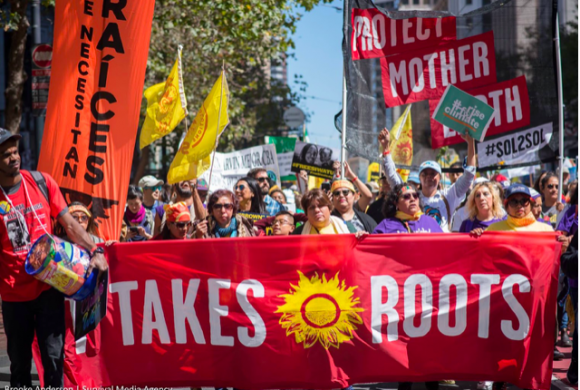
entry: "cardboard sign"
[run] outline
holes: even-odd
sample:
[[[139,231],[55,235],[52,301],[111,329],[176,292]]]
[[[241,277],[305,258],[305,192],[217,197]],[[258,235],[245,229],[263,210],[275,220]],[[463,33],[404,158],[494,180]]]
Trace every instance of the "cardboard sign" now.
[[[377,58],[444,44],[456,39],[456,17],[434,18],[424,18],[392,19],[377,9],[363,9],[353,8],[352,15],[351,55],[353,60]]]
[[[95,329],[101,320],[107,315],[108,272],[105,272],[97,283],[94,291],[86,298],[84,300],[75,302],[75,324],[74,329],[75,341],[86,335],[91,331]]]
[[[452,85],[449,85],[434,112],[432,118],[442,124],[464,135],[468,134],[473,138],[481,142],[484,138],[494,114],[494,109],[477,98],[463,91]]]
[[[332,179],[334,175],[333,162],[341,157],[337,151],[327,147],[298,141],[296,143],[292,164],[292,172],[298,173],[302,170],[306,171],[312,176],[328,179]]]
[[[382,82],[385,103],[387,108],[429,99],[437,99],[441,97],[448,85],[452,84],[465,90],[472,89],[496,82],[496,66],[493,31],[456,41],[443,46],[419,50],[385,58],[381,58]]]
[[[494,115],[486,135],[487,137],[526,127],[530,124],[530,105],[527,85],[525,77],[523,75],[516,78],[485,86],[480,88],[469,90],[467,92],[484,102],[490,105],[494,108]],[[446,146],[464,142],[457,132],[441,124],[435,120],[431,119],[431,126],[432,148],[436,149]],[[429,100],[431,118],[439,102],[438,100]]]

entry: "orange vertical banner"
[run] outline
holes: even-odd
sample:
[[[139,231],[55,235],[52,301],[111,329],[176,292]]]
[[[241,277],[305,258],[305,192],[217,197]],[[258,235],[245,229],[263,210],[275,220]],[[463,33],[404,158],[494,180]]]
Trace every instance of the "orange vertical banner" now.
[[[124,212],[138,125],[155,0],[93,0],[89,1],[61,0],[56,2],[53,63],[45,127],[38,169],[51,174],[59,185],[68,202],[79,201],[90,206],[98,224],[99,235],[106,239],[118,239]]]

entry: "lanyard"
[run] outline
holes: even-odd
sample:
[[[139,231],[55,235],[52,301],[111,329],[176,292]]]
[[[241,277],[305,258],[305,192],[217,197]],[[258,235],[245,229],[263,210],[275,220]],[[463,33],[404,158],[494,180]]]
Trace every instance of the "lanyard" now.
[[[408,222],[408,221],[399,220],[404,226],[407,229],[408,233],[413,233],[413,232],[410,228]]]
[[[28,235],[30,234],[28,228],[25,218],[23,213],[17,210],[10,198],[1,185],[0,188],[4,196],[11,207],[17,215],[17,219],[22,230]],[[29,195],[27,188],[26,182],[23,176],[21,174],[21,182],[24,188],[25,195],[29,205],[37,221],[42,228],[46,234],[51,235],[47,230],[42,222],[38,216],[35,210],[34,206],[31,201]],[[23,206],[24,211],[26,207],[26,203],[25,202]]]

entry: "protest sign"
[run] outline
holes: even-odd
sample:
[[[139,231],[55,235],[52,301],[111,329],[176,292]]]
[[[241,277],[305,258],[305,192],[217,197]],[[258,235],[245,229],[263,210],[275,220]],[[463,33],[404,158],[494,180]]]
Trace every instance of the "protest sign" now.
[[[442,97],[432,116],[432,119],[464,135],[468,134],[474,139],[481,142],[485,138],[487,130],[493,117],[494,109],[479,99],[463,91],[452,85],[449,85]]]
[[[106,248],[111,276],[108,312],[100,325],[100,344],[95,353],[78,354],[72,347],[66,353],[94,387],[123,385],[177,387],[234,387],[248,389],[298,389],[343,388],[356,383],[405,381],[420,382],[451,378],[466,381],[489,380],[510,382],[521,388],[550,389],[560,246],[554,233],[515,234],[488,232],[476,240],[467,234],[434,234],[372,235],[358,241],[354,235],[335,235],[172,241],[170,255],[165,242],[117,244]],[[467,344],[471,353],[464,354]]]
[[[108,273],[108,272],[104,272],[97,283],[93,292],[86,298],[84,300],[75,302],[75,315],[74,338],[77,340],[86,335],[95,328],[106,315],[107,309]]]
[[[340,158],[338,151],[328,147],[297,141],[295,147],[292,163],[292,172],[298,173],[302,170],[306,171],[312,176],[328,179],[332,179],[334,175],[333,164],[334,161]]]
[[[552,122],[547,124],[491,140],[479,143],[477,146],[478,152],[478,167],[484,167],[515,159],[522,156],[539,150],[548,144],[552,136]]]
[[[38,166],[38,170],[48,173],[54,178],[69,204],[73,201],[79,201],[88,206],[94,215],[99,237],[108,240],[119,239],[131,171],[132,160],[139,119],[154,7],[154,1],[126,1],[114,2],[103,0],[87,2],[72,0],[56,1],[52,70],[45,126]]]
[[[377,182],[380,178],[380,166],[378,163],[374,162],[370,164],[369,163],[367,178],[367,183],[373,182]]]
[[[452,84],[463,89],[471,89],[496,82],[496,69],[493,31],[455,41],[440,47],[423,49],[381,59],[382,79],[383,90],[386,107],[393,107],[428,99],[437,99],[441,97],[448,85]]]
[[[260,167],[264,168],[273,174],[276,178],[275,183],[281,187],[277,157],[274,144],[267,144],[229,153],[216,153],[212,155],[213,161],[213,169],[211,177],[211,184],[209,179],[210,171],[206,171],[201,177],[210,183],[210,191],[212,192],[218,189],[227,189],[232,190],[237,180],[247,175],[250,170],[254,168]]]
[[[490,105],[494,108],[493,118],[487,131],[486,135],[487,137],[503,133],[528,126],[530,123],[530,104],[525,76],[520,77],[475,89],[466,91],[470,94]],[[431,126],[432,148],[437,149],[441,147],[464,142],[457,132],[441,124],[435,120],[431,119]],[[436,106],[439,104],[439,100],[430,100],[429,105],[432,119]]]
[[[285,137],[269,136],[265,136],[265,140],[267,144],[274,144],[276,148],[276,151],[278,159],[278,165],[281,177],[281,181],[295,181],[296,179],[295,175],[291,171],[292,162],[295,145],[297,138],[293,137]]]
[[[435,18],[422,18],[392,19],[375,8],[364,9],[354,8],[351,15],[353,28],[351,40],[351,51],[353,60],[377,58],[444,44],[456,39],[456,26],[455,17]]]

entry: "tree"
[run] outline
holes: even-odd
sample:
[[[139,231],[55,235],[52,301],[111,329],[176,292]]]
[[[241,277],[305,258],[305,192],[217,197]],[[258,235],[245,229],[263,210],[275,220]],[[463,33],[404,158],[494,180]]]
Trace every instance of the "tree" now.
[[[178,46],[183,45],[183,74],[189,112],[187,124],[191,122],[218,76],[224,62],[231,94],[229,103],[230,125],[220,139],[219,151],[227,151],[257,144],[263,134],[270,134],[280,126],[283,109],[299,101],[300,96],[291,92],[288,86],[271,81],[268,73],[271,61],[281,60],[283,55],[295,45],[290,36],[295,30],[300,16],[295,10],[300,7],[307,11],[322,0],[246,0],[242,1],[186,0],[156,0],[145,88],[165,80],[175,60]],[[182,123],[175,132],[155,143],[167,145],[166,167],[170,162],[186,127]],[[147,162],[142,159],[136,177],[141,174]],[[141,157],[146,157],[149,152],[144,152]],[[142,111],[144,117],[144,105]]]

